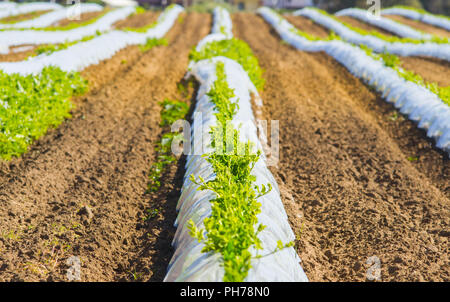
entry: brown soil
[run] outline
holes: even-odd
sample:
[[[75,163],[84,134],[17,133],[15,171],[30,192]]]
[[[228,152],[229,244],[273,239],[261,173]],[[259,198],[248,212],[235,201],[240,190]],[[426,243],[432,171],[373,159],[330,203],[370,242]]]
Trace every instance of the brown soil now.
[[[49,27],[64,27],[69,25],[70,24],[78,24],[89,21],[90,20],[96,18],[101,15],[110,10],[111,9],[106,8],[105,9],[101,11],[91,12],[84,13],[80,15],[80,19],[78,20],[64,19],[59,21],[51,26]]]
[[[401,59],[403,68],[413,71],[418,74],[422,76],[426,81],[439,83],[437,85],[445,87],[450,85],[450,62],[429,57],[402,57]]]
[[[294,231],[301,239],[296,243],[305,271],[311,281],[366,281],[367,261],[370,256],[377,256],[381,261],[381,281],[450,280],[448,244],[450,217],[450,162],[447,155],[437,149],[414,124],[401,117],[396,119],[393,115],[396,111],[334,60],[323,53],[306,53],[281,43],[274,31],[258,16],[247,14],[237,14],[233,16],[235,35],[248,42],[265,70],[266,86],[262,94],[265,118],[280,121],[280,161],[278,167],[272,170],[279,183],[285,205]],[[411,162],[406,158],[417,155],[418,161]]]
[[[7,17],[2,19],[0,19],[0,23],[6,24],[11,23],[15,23],[19,22],[36,18],[40,16],[49,12],[50,12],[50,10],[47,10],[43,11],[37,11],[19,15]]]
[[[114,24],[114,27],[118,29],[129,28],[140,28],[153,23],[156,21],[160,13],[160,12],[151,11],[147,11],[144,13],[138,14],[134,14],[127,18],[119,21]]]
[[[447,37],[450,38],[450,32],[442,28],[437,27],[418,21],[406,18],[406,17],[395,15],[383,15],[383,17],[389,18],[395,21],[397,21],[404,24],[416,29],[432,34],[443,37]]]
[[[293,16],[288,15],[284,16],[288,22],[289,22],[298,29],[307,33],[315,36],[321,38],[327,38],[329,35],[329,30],[316,23],[310,19],[300,16]]]
[[[182,161],[171,167],[164,177],[164,182],[159,194],[145,194],[148,182],[148,172],[156,156],[154,147],[161,134],[158,102],[165,98],[180,98],[176,83],[182,79],[187,69],[189,50],[210,31],[210,15],[193,13],[186,16],[184,24],[176,23],[167,36],[170,45],[154,48],[143,54],[136,45],[123,50],[110,59],[87,69],[82,73],[94,84],[90,93],[75,100],[78,107],[71,118],[33,145],[27,154],[8,163],[0,163],[0,281],[19,280],[33,281],[40,280],[66,280],[67,260],[73,254],[81,259],[81,281],[153,280],[162,281],[172,252],[170,244],[175,230],[172,226],[176,216],[175,206],[179,196],[184,166]],[[160,209],[159,214],[145,223],[142,219],[148,209]]]
[[[10,53],[8,54],[0,54],[0,62],[13,62],[22,61],[29,57],[29,56],[33,54],[36,47],[35,46],[31,45],[21,45],[19,46],[11,47],[10,49]],[[31,49],[23,51],[13,52],[15,48],[16,49],[23,47],[27,47],[28,46],[33,46]]]
[[[396,36],[396,35],[388,31],[373,25],[366,23],[354,18],[347,16],[336,16],[338,19],[351,25],[365,30],[368,31],[376,31],[387,36]]]

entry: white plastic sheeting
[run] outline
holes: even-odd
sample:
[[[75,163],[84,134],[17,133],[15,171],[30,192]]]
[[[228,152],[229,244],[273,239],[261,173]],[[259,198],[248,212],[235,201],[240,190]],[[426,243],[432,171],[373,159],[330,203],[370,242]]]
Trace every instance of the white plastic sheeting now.
[[[49,55],[41,55],[25,61],[17,62],[6,62],[0,63],[0,69],[9,74],[16,73],[26,75],[40,72],[45,66],[56,66],[65,71],[80,71],[93,64],[97,64],[101,61],[110,58],[118,51],[130,45],[144,44],[148,38],[162,38],[173,25],[183,8],[178,5],[176,5],[171,8],[166,9],[158,18],[158,24],[144,33],[121,31],[115,30],[99,36],[91,40],[85,42],[81,42],[67,48],[67,49],[55,52]],[[124,10],[130,10],[130,8],[124,8]]]
[[[6,53],[9,51],[9,47],[26,44],[38,45],[39,44],[56,44],[66,42],[71,42],[80,40],[84,37],[94,35],[98,32],[102,32],[110,30],[113,24],[118,21],[126,18],[135,11],[135,7],[127,7],[123,8],[117,9],[106,14],[95,22],[89,25],[76,28],[69,30],[54,31],[38,30],[16,30],[0,31],[0,52]]]
[[[189,180],[189,175],[194,174],[197,178],[201,176],[206,180],[214,179],[214,173],[211,166],[205,159],[198,155],[189,155],[187,159],[186,170],[181,196],[177,205],[178,215],[176,222],[177,230],[173,242],[175,252],[169,266],[165,281],[223,281],[224,270],[220,263],[220,255],[200,252],[204,245],[188,234],[187,222],[192,219],[197,227],[203,227],[203,220],[211,215],[211,209],[210,200],[215,197],[211,191],[197,191],[198,186]],[[278,239],[285,243],[295,240],[295,236],[291,229],[280,197],[280,193],[275,179],[267,167],[265,156],[261,156],[252,173],[256,178],[256,184],[271,184],[274,190],[257,200],[262,204],[261,212],[258,216],[258,222],[268,227],[259,234],[263,249],[258,251],[254,249],[249,250],[253,256],[262,255],[269,255],[259,259],[252,259],[252,266],[245,281],[252,282],[308,281],[300,265],[300,259],[292,246],[270,255],[276,248]],[[239,100],[239,109],[232,122],[236,128],[242,124],[240,131],[240,140],[244,142],[249,140],[255,144],[258,149],[263,150],[257,134],[257,127],[251,107],[251,92],[258,96],[256,89],[241,65],[230,59],[223,57],[216,57],[209,60],[205,60],[190,64],[189,75],[195,77],[200,83],[192,128],[192,152],[201,153],[202,146],[195,143],[201,136],[204,143],[211,142],[209,131],[211,126],[216,125],[214,106],[206,94],[211,88],[216,78],[216,62],[224,62],[228,85],[234,90],[236,96],[234,100]],[[194,119],[201,112],[202,119]]]
[[[363,43],[377,52],[382,52],[387,51],[390,53],[402,56],[428,56],[450,61],[450,44],[442,44],[429,42],[417,44],[413,43],[408,43],[396,42],[392,43],[370,35],[362,35],[352,30],[336,20],[321,13],[314,9],[308,8],[304,8],[293,13],[294,15],[303,16],[308,18],[330,30],[335,32],[345,40],[358,45]]]
[[[15,5],[7,4],[3,4],[4,9],[0,10],[0,19],[12,16],[29,13],[36,11],[51,10],[60,9],[63,7],[59,4],[50,2],[33,2],[29,3]]]
[[[221,264],[220,253],[201,253],[204,243],[199,243],[196,239],[190,236],[187,226],[188,221],[192,219],[197,227],[202,228],[204,219],[212,214],[210,200],[214,198],[214,194],[210,191],[197,191],[198,186],[189,180],[189,175],[202,176],[206,181],[213,179],[215,175],[210,164],[198,154],[208,153],[213,151],[210,146],[211,138],[209,132],[211,126],[216,125],[214,106],[207,95],[216,79],[216,65],[219,61],[224,63],[228,86],[234,90],[235,96],[234,100],[239,100],[239,109],[232,122],[236,128],[240,125],[240,140],[244,142],[249,140],[254,143],[257,148],[263,152],[263,148],[258,138],[257,127],[252,110],[251,101],[251,92],[259,99],[257,90],[240,64],[230,59],[223,57],[216,57],[211,59],[190,63],[188,77],[193,76],[200,82],[195,110],[193,114],[194,120],[191,130],[191,155],[187,156],[186,171],[181,195],[177,205],[178,216],[175,225],[177,229],[173,242],[175,252],[170,262],[167,274],[164,281],[196,281],[211,282],[223,280],[224,270]],[[300,265],[300,259],[292,246],[270,255],[276,248],[278,239],[287,244],[295,239],[280,197],[280,193],[276,181],[266,165],[266,157],[263,153],[252,173],[256,178],[256,185],[271,183],[273,191],[257,200],[262,204],[261,212],[258,216],[258,222],[268,227],[258,235],[263,247],[262,251],[253,249],[249,250],[253,256],[264,255],[268,256],[252,260],[252,266],[245,281],[251,282],[304,281],[308,280]],[[228,12],[224,10],[219,13],[215,10],[214,23],[227,24],[228,35],[218,33],[216,29],[201,41],[211,41],[211,37],[226,39],[232,37],[231,26],[231,20]],[[221,18],[230,20],[229,24],[225,21],[221,23]],[[267,141],[263,136],[262,140]]]
[[[350,9],[345,9],[338,12],[334,15],[341,16],[347,16],[355,18],[367,23],[378,27],[395,34],[401,37],[407,37],[420,40],[427,40],[432,38],[432,35],[414,29],[406,25],[397,22],[390,19],[379,16],[380,17],[376,17],[372,15],[366,10],[355,8],[348,8]]]
[[[103,7],[100,5],[92,3],[86,3],[88,4],[81,3],[65,8],[56,10],[45,14],[33,19],[15,23],[11,24],[0,24],[0,29],[15,28],[40,28],[47,27],[61,20],[69,17],[73,17],[77,13],[81,14],[91,12],[97,12],[103,10]]]
[[[360,48],[338,40],[328,41],[310,41],[292,32],[293,25],[281,18],[274,12],[268,8],[261,8],[257,11],[268,23],[272,25],[281,37],[284,40],[298,49],[305,51],[323,51],[330,55],[343,65],[355,76],[362,79],[370,85],[374,86],[386,101],[390,102],[411,120],[417,122],[419,128],[427,130],[428,137],[433,138],[437,141],[436,146],[450,154],[450,107],[441,100],[438,96],[422,86],[415,84],[400,77],[396,71],[383,65],[383,62],[376,60],[369,56]]]
[[[388,8],[381,11],[382,14],[389,15],[399,15],[411,19],[419,21],[435,26],[443,28],[450,31],[450,20],[446,18],[426,13],[422,13],[411,9],[399,8],[394,7],[392,8]]]

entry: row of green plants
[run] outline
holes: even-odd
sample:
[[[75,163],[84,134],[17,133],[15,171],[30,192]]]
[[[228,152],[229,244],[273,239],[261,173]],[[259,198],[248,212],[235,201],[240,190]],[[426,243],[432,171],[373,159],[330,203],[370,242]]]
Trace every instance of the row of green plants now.
[[[425,81],[421,76],[409,70],[405,70],[401,65],[402,65],[401,61],[399,57],[393,54],[386,52],[378,54],[373,51],[372,49],[365,45],[362,44],[358,46],[365,51],[367,55],[375,59],[383,62],[384,66],[394,69],[398,74],[401,77],[407,81],[409,81],[426,88],[435,94],[445,103],[450,106],[450,87],[443,87],[438,85],[437,83]],[[291,29],[291,31],[296,34],[301,36],[311,41],[322,41],[339,40],[342,38],[331,32],[327,38],[321,38],[304,32],[296,28]],[[278,17],[282,19],[281,15]]]
[[[271,191],[271,184],[260,188],[253,183],[257,180],[251,173],[260,156],[260,150],[255,155],[250,142],[244,143],[239,140],[239,131],[233,127],[230,122],[238,109],[238,101],[230,101],[235,95],[233,90],[229,88],[226,78],[223,62],[217,62],[216,71],[217,78],[210,90],[207,94],[214,106],[216,111],[217,125],[210,128],[212,140],[211,145],[215,152],[203,156],[211,164],[215,174],[214,180],[206,181],[201,177],[190,176],[190,180],[199,186],[198,190],[209,190],[215,193],[215,198],[210,200],[212,212],[210,217],[204,219],[204,228],[198,228],[191,219],[188,223],[188,227],[192,236],[206,245],[201,252],[207,253],[211,252],[220,253],[223,259],[223,265],[225,272],[223,282],[242,282],[248,274],[251,264],[252,255],[248,249],[253,246],[257,249],[263,249],[258,234],[266,227],[258,222],[257,216],[261,211],[261,204],[256,200]]]
[[[394,36],[390,36],[380,33],[379,31],[373,30],[368,31],[358,27],[356,27],[340,19],[333,15],[332,15],[325,11],[317,8],[312,8],[322,14],[333,19],[338,22],[342,24],[351,30],[361,35],[366,36],[374,36],[380,39],[390,43],[407,43],[420,44],[430,42],[441,44],[445,44],[449,42],[448,38],[439,37],[434,35],[428,40],[424,39],[420,39],[406,38]]]
[[[259,187],[255,184],[256,178],[251,173],[261,155],[261,151],[253,152],[254,145],[249,141],[245,143],[239,140],[240,133],[231,122],[239,107],[239,99],[232,100],[235,96],[234,90],[228,86],[224,64],[217,61],[216,68],[216,74],[217,78],[207,95],[214,106],[217,125],[210,128],[212,153],[202,155],[213,167],[215,178],[207,182],[201,177],[190,176],[190,180],[199,186],[198,190],[209,190],[215,193],[215,197],[210,201],[212,212],[210,217],[204,219],[204,227],[199,229],[191,219],[188,223],[190,235],[206,245],[201,252],[207,253],[212,252],[221,254],[225,273],[223,281],[228,282],[241,282],[246,278],[251,267],[251,260],[262,256],[252,256],[249,250],[252,246],[257,250],[262,250],[262,245],[258,235],[266,227],[259,223],[257,216],[261,211],[261,205],[257,200],[270,192],[272,188],[270,184]],[[232,59],[241,65],[257,89],[262,91],[265,83],[263,72],[256,57],[249,46],[244,42],[235,38],[209,42],[199,50],[193,49],[190,53],[190,59],[196,62],[202,60],[222,56]],[[284,245],[280,240],[273,253],[286,247],[293,246],[293,241]]]
[[[0,70],[0,159],[9,160],[15,156],[19,156],[27,151],[28,146],[35,140],[46,134],[49,128],[56,127],[62,123],[64,119],[71,116],[70,111],[75,107],[71,101],[71,97],[85,93],[88,89],[88,84],[86,80],[82,78],[80,74],[75,72],[65,72],[55,67],[46,67],[37,75],[32,75],[24,76],[17,74],[7,74]]]

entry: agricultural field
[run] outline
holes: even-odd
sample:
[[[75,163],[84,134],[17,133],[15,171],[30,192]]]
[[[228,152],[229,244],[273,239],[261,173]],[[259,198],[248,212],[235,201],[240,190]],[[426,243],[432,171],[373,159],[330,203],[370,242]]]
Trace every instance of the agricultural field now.
[[[450,219],[450,18],[407,7],[394,7],[381,10],[380,18],[371,18],[363,9],[349,8],[333,13],[313,7],[287,11],[261,7],[254,11],[233,11],[217,6],[206,12],[173,4],[161,9],[145,9],[139,6],[113,7],[90,3],[64,6],[51,2],[24,3],[0,2],[0,281],[63,281],[104,282],[133,281],[280,282],[450,281],[449,245]]]

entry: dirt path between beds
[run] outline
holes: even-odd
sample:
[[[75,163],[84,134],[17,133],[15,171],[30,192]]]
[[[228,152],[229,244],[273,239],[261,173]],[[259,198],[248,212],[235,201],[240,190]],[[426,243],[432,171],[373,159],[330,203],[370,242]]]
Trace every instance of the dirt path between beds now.
[[[404,24],[416,29],[432,34],[443,37],[447,37],[450,38],[450,31],[448,31],[442,28],[437,27],[418,21],[406,18],[406,17],[395,15],[384,15],[382,16]]]
[[[171,168],[167,174],[160,194],[145,194],[148,182],[148,173],[155,156],[154,146],[161,132],[159,125],[159,102],[166,98],[179,98],[177,84],[183,77],[188,67],[188,51],[210,31],[210,15],[192,13],[185,17],[183,24],[177,22],[168,34],[169,45],[141,53],[137,47],[128,48],[110,59],[88,69],[83,72],[93,83],[93,88],[89,94],[76,100],[78,107],[72,118],[32,146],[30,151],[21,158],[8,163],[0,163],[0,281],[67,280],[66,273],[70,267],[76,268],[78,259],[66,264],[72,255],[80,258],[82,281],[146,280],[162,280],[172,253],[170,244],[174,234],[175,207],[179,194],[182,172],[182,163]],[[147,209],[159,208],[159,213],[146,224],[141,219],[147,215]]]
[[[277,177],[292,227],[300,239],[296,244],[305,271],[311,281],[365,281],[367,271],[371,265],[365,264],[369,257],[376,256],[381,262],[381,281],[450,280],[450,270],[448,252],[450,192],[450,163],[446,155],[434,148],[432,144],[416,126],[400,117],[396,117],[394,108],[382,100],[334,60],[325,54],[302,52],[282,43],[274,31],[260,17],[248,14],[236,14],[233,18],[235,36],[248,42],[265,70],[266,86],[262,94],[266,119],[280,120],[280,161],[278,167],[271,170]],[[410,162],[407,157],[418,157],[418,161]]]

